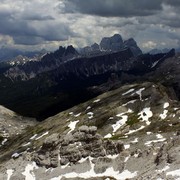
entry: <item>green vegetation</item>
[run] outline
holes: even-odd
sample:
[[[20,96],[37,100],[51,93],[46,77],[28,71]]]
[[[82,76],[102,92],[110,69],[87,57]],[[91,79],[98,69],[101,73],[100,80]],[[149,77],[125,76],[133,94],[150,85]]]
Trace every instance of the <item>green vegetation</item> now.
[[[126,123],[126,124],[130,126],[134,125],[134,124],[139,122],[141,120],[137,118],[140,117],[136,114],[130,114],[128,119]]]

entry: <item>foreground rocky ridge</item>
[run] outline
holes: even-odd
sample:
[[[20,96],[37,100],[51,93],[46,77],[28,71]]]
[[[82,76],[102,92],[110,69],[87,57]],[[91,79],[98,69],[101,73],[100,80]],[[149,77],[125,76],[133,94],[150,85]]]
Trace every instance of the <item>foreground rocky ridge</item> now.
[[[180,141],[179,130],[180,126],[179,121],[180,107],[178,101],[172,100],[166,88],[159,84],[144,82],[146,83],[126,85],[114,90],[101,95],[96,98],[53,116],[35,126],[36,127],[26,129],[26,132],[18,136],[8,140],[0,149],[0,163],[1,161],[0,176],[1,179],[22,179],[26,177],[33,179],[62,179],[128,179],[176,179],[180,177],[179,170],[180,165],[179,160],[179,149]]]

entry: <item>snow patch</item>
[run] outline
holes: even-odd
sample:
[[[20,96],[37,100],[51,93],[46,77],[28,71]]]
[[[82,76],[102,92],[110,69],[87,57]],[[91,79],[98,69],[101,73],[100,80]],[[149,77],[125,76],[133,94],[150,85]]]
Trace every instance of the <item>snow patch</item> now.
[[[168,102],[164,103],[164,106],[163,106],[165,110],[168,106],[169,108],[169,103]]]
[[[138,138],[135,138],[133,142],[132,140],[131,143],[137,143],[138,142]]]
[[[10,157],[15,158],[17,158],[21,155],[19,153],[15,153]]]
[[[113,130],[113,134],[114,133],[122,126],[127,122],[128,118],[128,116],[126,115],[121,116],[122,119],[116,122],[117,123],[112,125]]]
[[[24,172],[22,172],[22,176],[23,174],[25,176],[25,180],[36,180],[35,174],[32,172],[34,169],[38,169],[38,168],[35,162],[31,163],[33,164],[28,164],[26,167]]]
[[[151,68],[155,67],[158,63],[159,61],[160,60],[156,61],[152,64]]]
[[[96,103],[100,101],[102,99],[96,99],[98,100],[94,100],[93,103]]]
[[[77,113],[79,114],[74,115],[74,117],[78,117],[82,114],[81,113]]]
[[[68,133],[68,134],[74,130],[76,126],[76,124],[80,121],[78,120],[77,121],[69,122],[71,123],[67,126],[71,129]]]
[[[31,140],[35,139],[37,135],[36,133],[35,135],[34,135],[29,139]]]
[[[88,171],[83,173],[69,172],[71,173],[61,174],[59,177],[55,177],[50,180],[59,180],[64,177],[65,178],[83,178],[85,179],[101,177],[110,176],[118,180],[124,180],[130,178],[135,178],[133,177],[137,176],[137,172],[133,172],[133,173],[128,170],[125,170],[121,173],[118,172],[120,171],[115,171],[113,167],[111,167],[107,168],[105,172],[104,173],[100,173],[96,174],[94,170],[94,166],[95,166],[92,162],[93,158],[89,157],[88,158],[90,162],[91,169]]]
[[[5,138],[2,142],[1,144],[4,145],[7,141],[9,139]]]
[[[125,158],[124,162],[127,162],[129,160],[130,156],[129,154],[129,156]]]
[[[141,116],[137,119],[142,119],[142,121],[145,121],[147,125],[150,125],[152,123],[149,121],[149,117],[150,119],[153,115],[152,111],[150,110],[150,106],[149,108],[145,108],[139,113],[137,114]]]
[[[168,110],[164,110],[163,112],[164,113],[159,115],[161,119],[165,119],[167,116]]]
[[[85,109],[87,110],[91,109],[91,106],[89,106]]]
[[[138,100],[132,100],[122,105],[123,106],[127,106],[129,104],[133,104]]]
[[[127,133],[126,134],[128,135],[139,131],[145,128],[145,126],[141,126],[141,127],[135,130],[131,130]]]
[[[23,147],[27,146],[31,144],[31,142],[29,142],[27,143],[21,146],[23,146]]]
[[[45,133],[35,139],[36,140],[38,140],[43,137],[49,134],[49,132],[45,132]]]
[[[139,95],[141,102],[142,100],[142,91],[146,90],[144,89],[146,88],[142,88],[140,89],[131,95],[138,94]]]
[[[7,180],[11,180],[10,179],[13,174],[14,170],[10,169],[8,169],[7,172]]]
[[[129,146],[131,145],[128,144],[124,145],[125,150],[126,149],[129,149],[131,147]]]
[[[155,136],[159,139],[162,139],[164,137],[160,134],[158,134]]]
[[[124,96],[134,91],[136,89],[131,89],[126,92],[121,95]]]
[[[148,141],[144,144],[147,146],[151,146],[152,143],[156,143],[165,141],[166,139],[167,138],[163,138],[161,139]]]
[[[157,170],[157,172],[161,173],[168,170],[170,167],[168,165],[166,166],[162,169],[161,170]]]
[[[92,112],[88,112],[87,114],[89,119],[92,119],[94,115],[94,113]]]
[[[110,134],[105,135],[104,138],[111,138],[112,136],[112,134],[108,133]]]
[[[115,155],[107,155],[106,157],[110,159],[115,159],[120,155],[117,154]]]
[[[151,135],[153,133],[151,132],[146,132],[147,135]]]
[[[172,171],[166,173],[167,176],[171,175],[171,176],[175,177],[174,176],[180,177],[180,169]]]

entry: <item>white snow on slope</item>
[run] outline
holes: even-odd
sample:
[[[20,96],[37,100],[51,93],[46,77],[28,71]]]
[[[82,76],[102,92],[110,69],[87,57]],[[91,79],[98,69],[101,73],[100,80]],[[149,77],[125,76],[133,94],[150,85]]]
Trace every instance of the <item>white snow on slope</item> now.
[[[126,135],[130,135],[131,134],[139,131],[145,128],[145,126],[141,126],[141,127],[135,130],[131,130],[127,133],[126,134]]]
[[[161,139],[148,141],[145,143],[145,145],[150,146],[151,146],[152,143],[156,143],[165,141],[166,139],[167,138],[163,138]]]
[[[170,176],[176,177],[180,177],[180,169],[172,171],[166,173],[167,176],[172,175]],[[177,179],[179,180],[179,178]]]
[[[160,60],[156,61],[152,64],[151,68],[155,67],[158,63],[159,61]]]
[[[106,135],[105,134],[104,138],[111,138],[112,136],[110,133]]]
[[[81,113],[77,113],[79,114],[74,115],[74,117],[78,117],[82,114]]]
[[[94,166],[96,166],[92,163],[92,159],[94,158],[90,158],[90,162],[91,168],[89,171],[82,173],[71,172],[69,173],[63,174],[58,177],[53,178],[50,180],[59,180],[63,178],[63,177],[68,178],[83,178],[85,179],[99,177],[110,176],[118,180],[124,180],[130,178],[135,178],[133,177],[137,176],[137,172],[133,172],[133,173],[128,170],[124,170],[121,174],[119,171],[115,171],[113,167],[111,167],[107,168],[105,172],[104,173],[100,173],[96,174],[94,170]]]
[[[131,147],[129,146],[131,145],[128,144],[124,145],[125,150],[126,149],[129,149]]]
[[[145,121],[147,125],[150,125],[152,123],[149,121],[149,117],[150,119],[153,115],[152,110],[151,112],[150,108],[145,108],[137,115],[140,115],[139,119],[142,119],[142,121]]]
[[[87,110],[91,109],[91,106],[89,106],[85,109]]]
[[[124,96],[134,91],[136,89],[131,89],[126,92],[121,95]]]
[[[36,140],[38,140],[43,137],[49,134],[49,132],[45,132],[45,133],[35,139]]]
[[[96,103],[100,101],[102,99],[97,99],[92,102],[95,103]]]
[[[112,125],[113,130],[113,134],[114,133],[122,126],[127,122],[128,118],[128,116],[126,115],[121,116],[122,119],[116,122],[117,123]]]
[[[20,154],[19,153],[15,153],[10,157],[15,158],[16,158],[20,156]]]
[[[167,116],[168,110],[164,110],[163,112],[164,113],[159,115],[161,119],[165,119]]]
[[[39,169],[38,168],[35,162],[31,163],[33,164],[28,164],[26,167],[24,172],[22,172],[22,176],[23,174],[25,176],[25,180],[36,180],[36,178],[33,172],[31,172],[35,169]]]
[[[23,147],[28,146],[32,143],[30,142],[27,143],[22,145]]]
[[[94,113],[92,112],[88,112],[87,114],[89,119],[92,119],[94,115]]]
[[[164,106],[163,106],[165,110],[168,106],[169,108],[169,103],[168,102],[164,103]]]
[[[2,142],[1,144],[4,145],[7,141],[9,139],[5,138]]]
[[[10,169],[8,169],[7,172],[7,180],[11,180],[10,179],[13,174],[14,170]]]
[[[137,93],[140,97],[140,100],[142,100],[142,91],[146,90],[144,89],[146,88],[143,88],[139,89],[137,92],[136,90],[136,95]]]
[[[129,104],[133,104],[138,100],[132,100],[122,105],[123,106],[127,106]]]
[[[157,139],[162,139],[164,137],[160,134],[158,134],[156,135]]]
[[[132,143],[137,143],[138,142],[138,138],[136,138],[132,141],[130,142]]]
[[[74,130],[76,126],[76,125],[79,121],[80,120],[74,121],[72,123],[72,120],[68,126],[71,130],[68,132],[68,134]]]
[[[29,139],[31,140],[35,139],[38,134],[36,134],[34,135]]]
[[[165,104],[164,102],[163,108],[165,109],[162,114],[159,115],[161,119],[165,119],[167,116],[168,110],[165,108],[169,107],[169,103],[167,101]]]
[[[170,167],[168,165],[166,166],[162,169],[161,170],[157,170],[157,172],[161,173],[168,170]]]

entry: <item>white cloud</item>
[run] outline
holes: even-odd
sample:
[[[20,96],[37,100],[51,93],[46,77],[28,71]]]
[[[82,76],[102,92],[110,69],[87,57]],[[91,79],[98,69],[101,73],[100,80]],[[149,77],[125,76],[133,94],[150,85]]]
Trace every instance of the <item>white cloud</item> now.
[[[149,41],[142,44],[143,49],[144,48],[151,49],[153,49],[157,47],[157,44],[156,43],[152,41]]]
[[[149,6],[141,0],[139,0],[135,3],[129,3],[132,1],[128,0],[126,5],[122,6],[132,13],[128,15],[126,11],[124,15],[116,8],[116,4],[112,4],[118,1],[118,4],[122,4],[118,0],[114,0],[110,2],[107,0],[106,2],[101,0],[86,1],[90,5],[83,3],[83,6],[90,6],[92,2],[95,2],[92,7],[96,7],[97,3],[105,2],[103,7],[106,8],[99,13],[96,11],[99,7],[95,10],[90,7],[92,13],[81,11],[72,13],[66,13],[74,8],[81,8],[80,7],[69,6],[67,10],[65,4],[66,0],[33,0],[29,1],[25,0],[0,0],[0,22],[1,26],[0,31],[0,46],[6,45],[7,46],[13,46],[18,48],[31,49],[45,48],[48,49],[57,49],[59,45],[66,45],[71,44],[82,47],[83,46],[90,45],[95,42],[99,43],[103,36],[111,36],[116,33],[120,33],[125,40],[132,37],[137,41],[139,46],[144,50],[155,48],[175,47],[179,46],[180,38],[180,21],[178,1],[162,0],[153,0]],[[146,7],[143,12],[137,12],[141,10],[141,7]],[[117,12],[111,12],[112,9],[118,10]],[[161,4],[161,2],[166,2],[166,4]],[[79,2],[83,0],[75,0]],[[108,12],[108,15],[103,13]],[[139,8],[135,9],[134,6]]]

